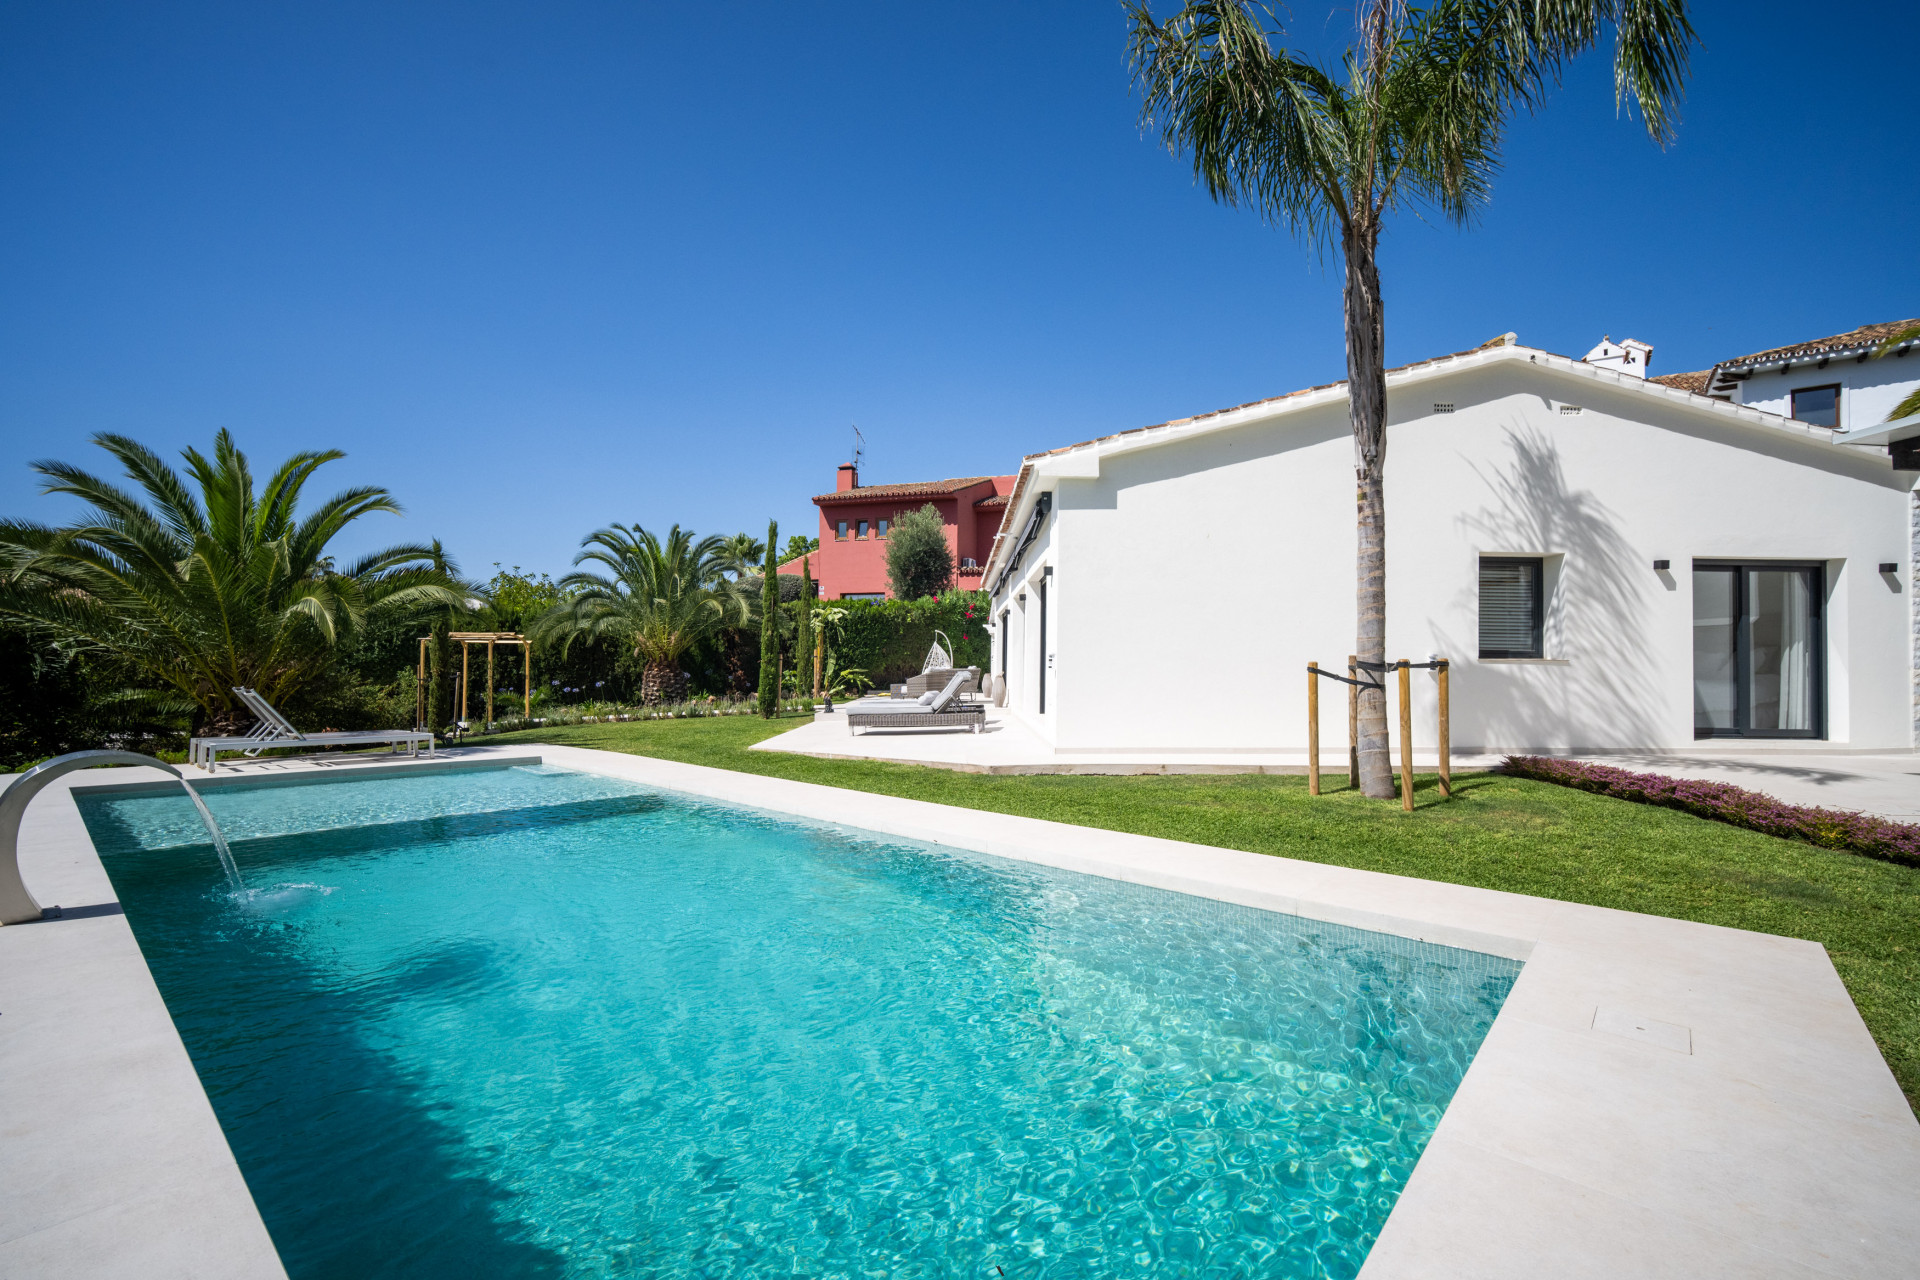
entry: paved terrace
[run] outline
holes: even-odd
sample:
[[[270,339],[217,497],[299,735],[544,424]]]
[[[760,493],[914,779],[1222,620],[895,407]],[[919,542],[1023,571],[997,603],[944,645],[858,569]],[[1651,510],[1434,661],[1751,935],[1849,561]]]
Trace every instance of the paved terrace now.
[[[1920,1252],[1920,1128],[1821,946],[1806,941],[579,748],[493,748],[448,753],[470,761],[543,760],[728,802],[1511,957],[1525,966],[1367,1261],[1361,1280],[1438,1276],[1492,1280],[1747,1277],[1910,1278]],[[0,929],[0,1275],[28,1277],[283,1277],[282,1269],[79,817],[71,787],[160,780],[153,770],[121,769],[62,778],[34,803],[24,835],[23,872],[40,899],[67,907],[66,918]],[[240,765],[231,776],[280,775],[294,782],[342,772],[447,768],[442,762]]]
[[[988,774],[1049,774],[1306,773],[1305,751],[1207,753],[1055,751],[1006,709],[989,708],[985,732],[873,731],[850,735],[843,715],[818,713],[814,721],[759,744],[753,749],[831,758],[911,763]],[[1920,821],[1920,755],[1912,752],[1873,754],[1782,743],[1773,746],[1706,740],[1679,752],[1575,753],[1575,757],[1631,770],[1730,783],[1792,803],[1860,811],[1906,821]],[[1451,767],[1460,773],[1497,765],[1503,756],[1454,752]],[[1322,745],[1322,769],[1342,777],[1347,767],[1345,744]],[[1415,772],[1432,772],[1438,760],[1431,744],[1415,743]],[[1343,737],[1344,723],[1331,728]]]

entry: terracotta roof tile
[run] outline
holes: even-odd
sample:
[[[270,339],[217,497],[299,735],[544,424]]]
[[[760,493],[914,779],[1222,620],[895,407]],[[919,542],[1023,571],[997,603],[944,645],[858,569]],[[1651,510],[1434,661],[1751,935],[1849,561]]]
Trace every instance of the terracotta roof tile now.
[[[1675,373],[1649,377],[1649,381],[1697,394],[1706,394],[1709,380],[1712,373],[1711,369],[1689,372]]]
[[[977,510],[1004,507],[1009,503],[1009,495],[1001,494],[995,494],[976,501],[971,505]]]
[[[1723,370],[1738,370],[1748,366],[1858,354],[1874,347],[1904,329],[1920,326],[1920,318],[1864,325],[1845,333],[1767,350],[1720,362],[1716,368]]]
[[[864,486],[850,490],[818,495],[812,499],[815,504],[946,495],[953,494],[993,480],[993,476],[976,476],[935,481],[900,484]]]

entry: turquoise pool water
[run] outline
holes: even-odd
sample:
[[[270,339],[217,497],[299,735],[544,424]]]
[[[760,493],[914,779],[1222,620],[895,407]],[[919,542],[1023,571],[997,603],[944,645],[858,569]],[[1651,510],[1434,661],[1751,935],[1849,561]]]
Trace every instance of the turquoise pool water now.
[[[293,1280],[321,1277],[1354,1276],[1520,968],[1503,959],[756,812],[559,769],[521,767],[302,786],[215,788],[206,794],[251,888],[230,895],[191,807],[179,794],[85,796],[81,809]]]

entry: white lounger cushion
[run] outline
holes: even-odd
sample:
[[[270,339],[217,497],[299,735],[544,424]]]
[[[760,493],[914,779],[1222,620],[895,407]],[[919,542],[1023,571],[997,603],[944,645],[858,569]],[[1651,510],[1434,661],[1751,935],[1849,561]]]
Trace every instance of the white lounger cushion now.
[[[962,670],[955,673],[940,693],[935,697],[930,705],[933,711],[943,711],[956,695],[962,684],[966,683],[971,677],[969,670]]]

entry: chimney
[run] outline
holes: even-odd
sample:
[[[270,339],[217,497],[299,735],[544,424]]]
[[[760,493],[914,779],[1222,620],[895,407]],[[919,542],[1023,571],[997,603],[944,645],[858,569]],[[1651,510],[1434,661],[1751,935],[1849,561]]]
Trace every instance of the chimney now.
[[[1616,344],[1606,335],[1603,340],[1583,357],[1583,362],[1643,379],[1648,375],[1653,347],[1643,342],[1630,338]]]
[[[836,492],[845,492],[858,488],[858,474],[856,465],[852,463],[839,465],[837,474],[836,487]]]

